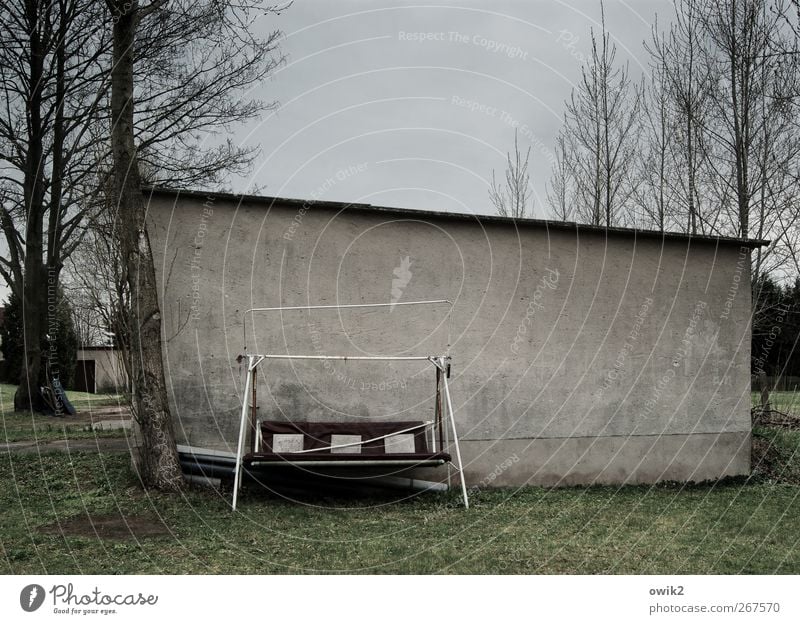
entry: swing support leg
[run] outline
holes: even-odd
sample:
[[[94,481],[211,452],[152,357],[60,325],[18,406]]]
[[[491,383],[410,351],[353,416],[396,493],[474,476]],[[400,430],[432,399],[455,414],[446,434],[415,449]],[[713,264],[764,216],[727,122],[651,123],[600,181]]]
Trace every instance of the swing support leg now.
[[[241,485],[242,461],[244,446],[245,433],[247,425],[248,405],[254,369],[257,364],[254,364],[254,356],[248,356],[247,361],[246,375],[242,406],[240,426],[237,449],[232,506],[233,511],[236,511],[238,495]]]
[[[467,491],[463,469],[463,465],[458,437],[456,427],[454,412],[450,395],[446,369],[446,365],[443,359],[439,357],[439,365],[443,371],[442,378],[444,383],[444,387],[447,406],[456,454],[457,466],[459,473],[463,500],[465,509],[469,508],[468,492]]]

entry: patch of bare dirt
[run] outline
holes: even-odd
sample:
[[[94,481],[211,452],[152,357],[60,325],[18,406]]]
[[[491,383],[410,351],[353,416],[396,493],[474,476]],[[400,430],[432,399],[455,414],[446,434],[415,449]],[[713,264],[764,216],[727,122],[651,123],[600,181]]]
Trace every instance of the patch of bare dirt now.
[[[152,514],[129,515],[123,516],[119,514],[108,514],[94,515],[80,514],[70,518],[39,528],[40,532],[45,534],[108,539],[138,539],[170,535],[169,528],[156,516]]]
[[[127,406],[101,406],[94,408],[84,408],[73,415],[65,415],[61,417],[48,416],[39,414],[36,415],[35,420],[37,426],[48,425],[69,426],[67,427],[82,426],[91,427],[92,425],[101,421],[107,421],[111,422],[120,421],[126,421],[131,419],[131,409]]]
[[[777,448],[772,444],[770,440],[753,435],[751,451],[752,472],[760,476],[768,479],[778,481],[784,477],[780,468],[783,462]]]
[[[751,456],[752,476],[770,481],[795,485],[800,485],[800,474],[792,461],[792,457],[787,457],[785,450],[776,445],[771,439],[755,435],[752,439]]]

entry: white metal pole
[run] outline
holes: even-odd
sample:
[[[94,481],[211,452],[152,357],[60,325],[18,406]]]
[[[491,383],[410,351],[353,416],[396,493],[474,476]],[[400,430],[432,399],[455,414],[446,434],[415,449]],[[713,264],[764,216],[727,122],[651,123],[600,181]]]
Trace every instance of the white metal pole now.
[[[245,315],[250,312],[287,311],[309,310],[340,309],[367,308],[405,306],[415,305],[436,304],[446,303],[452,305],[450,301],[446,299],[438,300],[425,300],[385,303],[351,304],[305,305],[307,306],[284,306],[274,307],[252,308],[245,311]]]
[[[245,385],[242,406],[240,426],[237,449],[232,509],[236,511],[239,488],[241,483],[242,459],[247,418],[248,403],[253,373],[252,367],[254,356],[248,356]]]
[[[463,469],[463,465],[461,456],[460,449],[456,427],[455,418],[449,391],[449,385],[447,379],[446,371],[443,375],[444,385],[447,404],[454,439],[454,443],[460,476],[461,485],[465,508],[468,509],[469,505],[468,496]]]
[[[433,453],[437,452],[436,443],[438,421],[440,417],[439,411],[440,409],[440,391],[439,382],[440,374],[438,366],[433,360],[432,363],[436,372],[436,377],[437,383],[434,398],[435,402],[436,402],[434,410],[434,425],[430,428],[431,436],[431,449]]]
[[[357,361],[426,361],[430,360],[430,356],[357,356],[335,355],[304,355],[282,354],[263,354],[259,356],[262,359],[289,359],[312,360],[342,360],[346,361],[350,360]]]
[[[448,428],[445,415],[443,413],[442,418],[442,424],[444,436],[443,444],[444,443],[443,451],[449,451],[450,444]],[[451,488],[452,484],[451,482],[452,478],[451,474],[452,462],[447,462],[447,482],[448,490]],[[446,367],[442,366],[442,377],[446,376]],[[445,359],[439,358],[439,364],[441,367],[441,362]],[[442,408],[446,410],[446,403]]]

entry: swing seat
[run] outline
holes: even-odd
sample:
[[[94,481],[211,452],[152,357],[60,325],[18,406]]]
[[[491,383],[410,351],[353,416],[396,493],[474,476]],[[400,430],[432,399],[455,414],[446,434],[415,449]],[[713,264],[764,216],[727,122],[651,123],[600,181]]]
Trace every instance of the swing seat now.
[[[427,434],[432,423],[416,422],[351,422],[345,423],[315,422],[262,421],[257,426],[255,450],[243,457],[244,466],[265,465],[300,465],[335,466],[340,467],[366,465],[403,466],[409,467],[442,465],[452,460],[448,453],[430,451]]]

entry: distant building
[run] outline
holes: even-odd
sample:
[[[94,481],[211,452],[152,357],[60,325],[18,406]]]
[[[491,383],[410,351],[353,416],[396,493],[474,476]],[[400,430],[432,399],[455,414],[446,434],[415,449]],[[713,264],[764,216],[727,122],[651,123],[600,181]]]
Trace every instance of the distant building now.
[[[121,363],[118,350],[111,346],[84,346],[78,349],[73,390],[94,393],[117,393],[125,388],[125,373]]]

